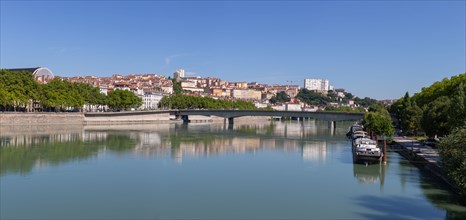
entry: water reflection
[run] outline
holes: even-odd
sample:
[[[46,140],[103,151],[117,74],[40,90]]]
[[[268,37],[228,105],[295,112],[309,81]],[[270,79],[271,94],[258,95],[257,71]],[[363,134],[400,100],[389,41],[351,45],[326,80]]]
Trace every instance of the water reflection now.
[[[302,148],[302,154],[303,160],[308,161],[318,161],[322,162],[326,160],[327,152],[327,142],[324,140],[320,141],[313,141],[309,143],[305,143]]]
[[[382,187],[383,187],[385,178],[386,166],[388,165],[384,165],[380,163],[373,164],[367,165],[354,163],[353,166],[353,174],[355,178],[360,182],[358,183],[369,184],[373,184],[379,182],[381,186]]]
[[[329,129],[326,122],[306,121],[305,122],[237,123],[230,127],[222,124],[199,124],[115,125],[60,127],[24,127],[0,128],[0,175],[9,195],[1,197],[9,201],[9,213],[23,213],[24,201],[31,201],[29,211],[34,216],[36,194],[24,193],[20,202],[15,203],[17,192],[34,191],[29,186],[54,177],[48,184],[57,183],[52,187],[43,186],[44,195],[55,197],[38,209],[58,206],[52,201],[60,201],[62,193],[54,194],[59,186],[65,187],[61,192],[72,193],[77,204],[89,204],[87,209],[77,205],[79,213],[86,213],[102,204],[111,204],[115,199],[116,192],[124,192],[135,213],[157,213],[153,207],[158,207],[158,213],[176,206],[167,216],[179,217],[179,210],[193,210],[191,214],[206,207],[217,210],[234,205],[243,204],[237,213],[249,210],[260,217],[266,212],[273,216],[275,211],[283,217],[288,217],[284,213],[302,213],[296,217],[308,216],[314,212],[321,212],[323,217],[329,214],[341,213],[332,217],[367,218],[426,218],[445,214],[446,218],[463,218],[466,212],[459,199],[420,173],[418,169],[393,154],[389,154],[389,165],[372,164],[368,166],[343,162],[351,159],[351,145],[345,138],[346,129],[351,123],[338,125],[336,129]],[[62,172],[50,173],[36,171],[47,166],[60,166]],[[96,201],[96,205],[76,199],[87,193]],[[94,159],[100,163],[87,166],[72,162]],[[323,207],[338,206],[340,212],[327,213]],[[122,208],[117,211],[104,211],[121,217]],[[137,185],[131,185],[125,180],[139,180]],[[263,204],[264,210],[256,211],[257,204]],[[150,207],[142,204],[153,204],[148,210],[140,210],[141,207]],[[221,160],[202,158],[222,156]],[[117,167],[126,169],[112,174]],[[93,186],[81,185],[94,180]],[[426,208],[431,212],[415,213]],[[73,166],[62,166],[68,162]],[[14,188],[20,182],[22,187]],[[17,178],[18,174],[27,176]],[[32,179],[40,182],[28,182]]]
[[[100,151],[111,152],[119,154],[134,153],[147,156],[163,157],[168,155],[178,163],[182,163],[184,157],[193,157],[217,155],[232,153],[238,154],[253,153],[262,150],[278,150],[288,152],[302,151],[303,160],[310,160],[321,161],[326,159],[326,144],[328,140],[336,137],[327,136],[328,132],[325,126],[320,126],[319,122],[312,121],[307,123],[299,122],[273,123],[268,122],[255,124],[235,124],[232,130],[221,125],[209,124],[194,124],[190,125],[176,124],[121,126],[115,125],[106,125],[62,127],[49,126],[43,127],[14,127],[10,129],[3,128],[0,138],[0,175],[11,173],[28,174],[35,168],[47,165],[57,165],[69,161],[84,160],[96,156]],[[344,136],[341,135],[335,139],[340,139]],[[343,129],[340,133],[344,133]]]

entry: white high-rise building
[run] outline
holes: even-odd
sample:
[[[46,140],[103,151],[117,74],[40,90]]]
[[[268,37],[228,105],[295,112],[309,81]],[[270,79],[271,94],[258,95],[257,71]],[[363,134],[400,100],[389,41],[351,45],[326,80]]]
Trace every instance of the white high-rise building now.
[[[184,78],[185,76],[185,70],[183,69],[178,69],[174,74],[174,78]]]
[[[305,79],[304,82],[304,87],[309,90],[319,92],[328,92],[329,88],[329,80],[325,79],[315,79],[309,78],[311,79]]]

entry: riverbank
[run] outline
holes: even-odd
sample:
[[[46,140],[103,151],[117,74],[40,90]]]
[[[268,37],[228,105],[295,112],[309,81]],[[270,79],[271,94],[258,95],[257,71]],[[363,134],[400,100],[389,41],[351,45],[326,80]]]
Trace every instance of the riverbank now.
[[[46,125],[59,124],[78,125],[83,124],[84,120],[84,115],[81,113],[66,113],[44,112],[2,112],[0,115],[0,126],[21,125]]]
[[[436,178],[440,180],[447,185],[451,189],[456,192],[458,192],[457,186],[451,183],[446,174],[441,167],[441,158],[439,154],[438,149],[422,144],[418,141],[414,139],[403,137],[394,137],[393,141],[392,148],[397,148],[399,153],[410,161],[414,162],[418,166],[433,174]]]
[[[123,114],[110,117],[106,116],[99,116],[87,117],[82,113],[77,113],[33,112],[27,113],[9,112],[0,113],[0,126],[24,125],[24,126],[47,125],[108,125],[131,124],[156,124],[179,123],[183,122],[180,120],[173,120],[169,113],[155,114],[141,114],[127,115]],[[225,119],[221,117],[211,116],[190,116],[190,122],[194,123],[224,122]],[[237,121],[259,121],[270,120],[270,117],[262,116],[245,116],[234,119]]]

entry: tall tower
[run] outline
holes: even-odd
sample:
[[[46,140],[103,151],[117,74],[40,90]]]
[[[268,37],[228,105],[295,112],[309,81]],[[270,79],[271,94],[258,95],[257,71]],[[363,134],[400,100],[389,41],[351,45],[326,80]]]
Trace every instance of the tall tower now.
[[[175,73],[174,71],[174,78],[184,78],[185,76],[185,70],[183,69],[178,69],[178,71],[177,69]]]

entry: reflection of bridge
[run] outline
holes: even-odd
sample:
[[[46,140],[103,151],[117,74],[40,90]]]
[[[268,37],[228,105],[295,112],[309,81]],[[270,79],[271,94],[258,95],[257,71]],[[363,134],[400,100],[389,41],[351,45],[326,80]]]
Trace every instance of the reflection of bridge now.
[[[296,111],[282,111],[260,110],[166,110],[164,111],[153,111],[131,112],[122,112],[100,113],[85,113],[85,117],[100,117],[129,116],[136,116],[139,118],[156,114],[167,114],[174,115],[178,118],[180,118],[186,123],[190,123],[189,116],[199,115],[202,116],[215,116],[227,119],[229,124],[233,124],[234,118],[246,116],[259,116],[282,117],[292,117],[300,119],[308,118],[312,118],[331,122],[334,127],[335,125],[334,121],[353,121],[363,119],[363,113],[337,112],[318,112]]]

